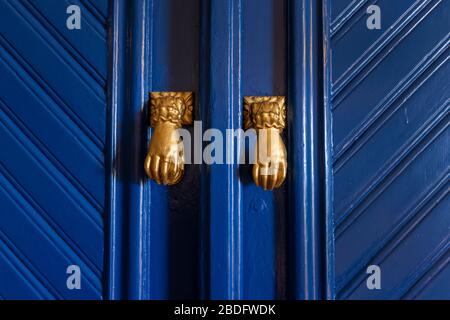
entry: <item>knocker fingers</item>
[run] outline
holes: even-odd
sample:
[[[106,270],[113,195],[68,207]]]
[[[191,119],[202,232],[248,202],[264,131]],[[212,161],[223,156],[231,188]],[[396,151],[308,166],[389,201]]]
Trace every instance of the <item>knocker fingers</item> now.
[[[253,181],[254,179],[256,185],[259,186],[259,167],[258,163],[255,163],[252,168],[252,173]]]
[[[146,173],[150,179],[153,179],[150,168],[151,167],[151,163],[152,157],[149,153],[146,157],[144,165],[144,168]]]
[[[273,164],[272,162],[268,170],[270,174],[267,181],[266,190],[273,190],[275,187],[277,183],[279,168],[279,163],[275,162]]]
[[[265,190],[267,190],[267,184],[270,176],[269,175],[269,166],[267,165],[263,165],[260,167],[259,178],[259,185]]]
[[[175,176],[174,174],[172,181],[174,181],[170,184],[175,184],[179,183],[182,178],[184,174],[184,168],[182,167],[178,167],[178,169],[176,171]]]
[[[151,166],[150,165],[151,175],[152,179],[153,179],[159,184],[161,184],[160,172],[159,168],[160,162],[160,157],[157,155],[156,155],[152,157]]]
[[[268,164],[261,164],[257,163],[253,165],[252,174],[254,180],[257,186],[261,187],[265,190],[272,190],[279,187],[283,184],[286,174],[286,163],[283,161],[275,161]]]
[[[164,159],[161,163],[161,170],[160,168],[161,173],[160,175],[162,182],[164,185],[168,185],[170,182],[169,169],[170,163],[168,159]]]
[[[164,185],[173,185],[178,183],[181,179],[183,175],[184,169],[184,165],[183,161],[177,160],[171,157],[170,158],[166,158],[162,167],[161,173]]]
[[[287,162],[285,161],[281,161],[279,165],[279,168],[277,176],[277,182],[275,186],[275,188],[279,188],[283,183],[285,180],[287,172]]]

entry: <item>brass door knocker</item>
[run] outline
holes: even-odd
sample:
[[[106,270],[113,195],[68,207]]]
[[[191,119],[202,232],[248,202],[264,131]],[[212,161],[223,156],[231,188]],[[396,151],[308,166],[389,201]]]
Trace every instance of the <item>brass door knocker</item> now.
[[[287,168],[287,153],[285,145],[281,137],[281,133],[286,125],[286,114],[285,97],[276,96],[268,97],[254,97],[250,96],[244,98],[244,126],[246,130],[252,128],[256,130],[257,134],[257,142],[255,148],[255,162],[253,165],[252,173],[253,179],[256,185],[261,187],[265,190],[272,190],[281,186],[286,178]]]
[[[159,184],[168,185],[173,185],[178,183],[182,179],[184,172],[184,148],[182,140],[178,130],[183,125],[190,125],[193,121],[192,117],[194,100],[192,92],[152,92],[150,102],[150,119],[151,125],[154,129],[151,139],[149,150],[146,158],[144,167],[148,176]]]

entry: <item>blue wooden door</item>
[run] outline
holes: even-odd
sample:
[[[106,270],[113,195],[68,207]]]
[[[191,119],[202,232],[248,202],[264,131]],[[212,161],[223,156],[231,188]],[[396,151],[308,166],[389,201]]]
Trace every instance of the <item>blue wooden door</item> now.
[[[326,0],[325,16],[326,72],[326,106],[329,119],[329,143],[332,147],[328,164],[332,185],[330,193],[330,231],[335,247],[330,250],[330,259],[334,261],[334,276],[331,282],[337,299],[450,299],[450,269],[449,264],[450,225],[449,186],[449,92],[450,67],[449,59],[450,2],[437,0],[425,1],[350,1]],[[381,288],[370,290],[367,285],[367,268],[372,265],[380,267]],[[366,13],[371,4],[379,7],[381,20],[380,29],[368,29],[367,21],[373,12]]]
[[[53,0],[0,0],[0,287],[0,298],[7,299],[374,299],[450,298],[448,171],[448,108],[449,90],[448,41],[450,6],[445,0]],[[201,121],[202,132],[212,128],[223,132],[243,128],[243,100],[245,96],[286,96],[289,122],[283,136],[288,152],[288,177],[282,188],[266,192],[253,183],[250,166],[234,164],[188,164],[182,183],[172,187],[160,186],[146,177],[143,165],[152,131],[148,124],[150,91],[194,91],[194,120]],[[368,289],[369,266],[379,267],[381,288]],[[367,22],[373,12],[367,9],[374,4],[380,8],[381,28],[369,28]],[[68,28],[72,5],[80,8],[81,28]],[[81,287],[76,289],[67,284],[73,266],[80,267]]]
[[[106,22],[108,15],[108,1],[73,1],[69,3],[81,7],[82,20],[81,30],[70,30],[67,26],[69,2],[54,0],[9,1],[2,0],[0,6],[0,144],[1,151],[0,160],[0,297],[6,299],[97,299],[102,297],[104,262],[105,174],[105,141],[107,122],[107,101],[106,88],[108,76],[108,62]],[[81,290],[69,290],[67,286],[67,269],[71,266],[78,266],[82,274]]]

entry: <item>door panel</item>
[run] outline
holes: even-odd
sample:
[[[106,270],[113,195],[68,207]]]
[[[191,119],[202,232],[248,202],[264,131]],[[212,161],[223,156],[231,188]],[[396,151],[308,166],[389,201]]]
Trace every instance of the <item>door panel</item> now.
[[[251,166],[242,166],[239,176],[242,182],[243,214],[243,299],[278,299],[286,296],[285,270],[286,248],[285,212],[286,184],[273,192],[268,192],[255,185],[251,176]],[[286,18],[286,1],[271,1],[251,0],[242,2],[242,96],[286,96],[287,92],[286,79],[286,43],[287,39]]]
[[[4,298],[72,298],[97,299],[102,297],[103,257],[103,226],[105,191],[104,157],[106,117],[107,45],[106,21],[108,10],[106,1],[99,1],[94,5],[86,1],[75,1],[71,3],[80,6],[82,17],[82,29],[71,31],[66,28],[66,13],[67,3],[55,0],[24,1],[0,1],[0,40],[0,137],[2,152],[0,159],[0,193],[2,208],[0,215],[0,241],[1,263],[6,269],[0,273],[0,295]],[[81,290],[69,290],[66,285],[67,275],[66,270],[69,265],[78,265],[81,270],[82,281]]]
[[[185,166],[185,173],[182,181],[177,185],[169,188],[147,180],[150,189],[152,206],[150,215],[151,250],[154,261],[151,265],[152,271],[150,275],[150,298],[157,299],[192,299],[200,297],[199,284],[200,190],[200,170],[199,165],[189,164]],[[152,17],[153,37],[151,43],[152,51],[150,55],[151,71],[149,83],[152,91],[193,91],[198,104],[199,68],[199,15],[200,5],[199,1],[165,0],[153,0]],[[194,120],[200,120],[197,106],[195,106],[194,115]],[[189,129],[192,136],[194,132],[192,125]]]
[[[450,66],[448,62],[450,4],[445,1],[371,1],[347,2],[328,0],[326,11],[330,18],[325,20],[328,60],[326,69],[330,80],[326,84],[330,102],[327,106],[332,118],[332,160],[334,237],[335,283],[336,297],[340,299],[390,299],[431,297],[450,298],[443,288],[448,287],[449,228],[450,224],[448,186],[450,153],[448,148],[450,135],[448,126]],[[382,30],[369,30],[366,25],[366,7],[375,3],[381,8]],[[377,265],[381,268],[382,290],[368,290],[366,283],[368,265]]]
[[[280,189],[274,192],[267,192],[255,186],[251,177],[251,166],[234,164],[214,164],[203,168],[202,193],[208,204],[203,208],[204,225],[202,229],[206,234],[204,240],[207,244],[204,248],[206,270],[204,291],[206,296],[215,299],[274,299],[286,297],[286,232],[285,228],[286,212],[286,184]],[[287,95],[286,74],[287,57],[286,52],[287,30],[286,26],[287,6],[285,1],[250,1],[203,1],[201,45],[205,49],[200,68],[205,73],[201,80],[200,90],[202,119],[208,128],[219,128],[225,138],[227,129],[237,130],[243,128],[243,96]],[[236,147],[234,155],[239,152]]]

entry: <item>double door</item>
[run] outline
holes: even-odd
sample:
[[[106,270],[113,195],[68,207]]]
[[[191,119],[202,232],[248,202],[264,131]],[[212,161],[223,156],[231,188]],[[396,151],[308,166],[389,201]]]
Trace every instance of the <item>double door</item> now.
[[[0,0],[0,297],[6,299],[341,299],[404,299],[450,298],[448,173],[450,156],[448,120],[449,76],[448,53],[450,2],[439,0],[131,0]],[[283,186],[269,192],[254,184],[251,165],[235,163],[186,164],[183,179],[174,186],[159,185],[148,178],[143,167],[153,131],[149,121],[151,92],[194,92],[193,121],[202,125],[201,135],[210,128],[220,131],[244,129],[244,98],[248,96],[285,96],[287,115],[283,138],[287,152],[287,175]],[[186,126],[195,141],[195,126]],[[213,141],[203,141],[202,150]]]

